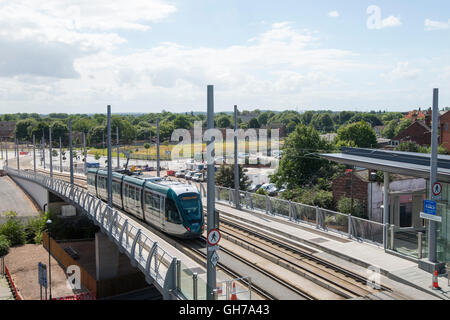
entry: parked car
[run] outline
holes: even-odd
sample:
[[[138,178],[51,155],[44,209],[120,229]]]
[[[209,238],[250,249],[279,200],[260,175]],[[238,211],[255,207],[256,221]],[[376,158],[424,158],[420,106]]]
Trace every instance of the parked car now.
[[[178,178],[184,178],[186,174],[187,170],[178,170],[180,171],[176,172],[175,177]]]
[[[191,171],[188,171],[185,175],[185,179],[188,180],[192,180],[192,178],[195,172]]]
[[[205,177],[204,177],[203,173],[195,173],[192,178],[193,181],[199,182],[203,182],[205,181]]]
[[[258,189],[262,187],[262,184],[252,184],[248,189],[249,192],[253,192],[253,193],[257,191]]]
[[[265,190],[268,194],[270,196],[276,196],[278,193],[278,189],[275,184],[272,184],[268,183],[261,186],[261,189]]]

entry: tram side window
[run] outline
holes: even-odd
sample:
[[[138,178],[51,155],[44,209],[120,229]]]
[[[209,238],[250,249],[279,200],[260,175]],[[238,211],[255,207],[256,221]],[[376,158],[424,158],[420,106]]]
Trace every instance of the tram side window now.
[[[129,202],[128,197],[129,199],[129,185],[125,184],[124,191],[124,198],[127,204]]]
[[[140,208],[141,196],[141,189],[137,188],[135,190],[136,194],[135,192],[136,200],[136,206],[139,206]]]
[[[166,218],[168,222],[179,224],[182,222],[176,206],[173,200],[171,199],[166,199]]]
[[[132,201],[131,200],[130,204],[135,202],[135,188],[132,186],[130,186],[129,189],[129,197]]]
[[[113,193],[114,194],[120,195],[120,183],[115,181],[114,180],[112,185]]]
[[[92,186],[96,185],[95,184],[95,176],[94,176],[90,174],[88,176],[88,184]]]
[[[160,216],[160,202],[159,197],[158,195],[154,195],[150,193],[147,192],[145,195],[145,199],[146,209],[150,213],[158,217]]]

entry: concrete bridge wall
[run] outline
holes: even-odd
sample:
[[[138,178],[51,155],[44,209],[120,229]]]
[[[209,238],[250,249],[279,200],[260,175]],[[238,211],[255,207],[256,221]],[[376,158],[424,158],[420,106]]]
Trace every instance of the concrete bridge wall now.
[[[34,199],[39,206],[41,210],[44,210],[44,205],[48,204],[48,193],[47,189],[37,184],[21,178],[11,175],[10,177]]]

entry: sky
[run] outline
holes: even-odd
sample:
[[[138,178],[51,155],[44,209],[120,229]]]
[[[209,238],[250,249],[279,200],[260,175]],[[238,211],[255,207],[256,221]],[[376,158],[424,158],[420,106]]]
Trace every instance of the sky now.
[[[163,110],[175,112],[206,111],[207,85],[214,85],[216,111],[232,111],[235,104],[242,110],[299,110],[405,111],[431,107],[433,88],[440,88],[440,108],[450,106],[450,2],[446,0],[347,0],[343,1],[327,0],[306,1],[302,0],[133,0],[126,1],[87,0],[0,0],[0,113],[28,112],[106,113],[106,105],[111,105],[113,113],[126,112],[159,112]]]

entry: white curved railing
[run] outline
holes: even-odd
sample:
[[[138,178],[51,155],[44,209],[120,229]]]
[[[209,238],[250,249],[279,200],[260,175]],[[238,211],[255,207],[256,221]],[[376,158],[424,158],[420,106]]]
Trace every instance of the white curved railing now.
[[[68,182],[50,177],[47,175],[4,167],[6,174],[37,183],[56,194],[67,202],[73,204],[87,214],[94,223],[100,227],[102,231],[113,241],[117,244],[121,252],[127,254],[130,259],[133,266],[137,267],[145,274],[146,280],[149,284],[153,284],[162,292],[164,299],[171,299],[171,293],[175,293],[177,289],[177,259],[169,254],[156,242],[143,233],[141,229],[130,223],[128,219],[120,215],[118,211],[110,207],[100,199],[90,193],[85,189],[72,185]],[[172,297],[183,298],[183,295],[178,295],[173,294]]]

